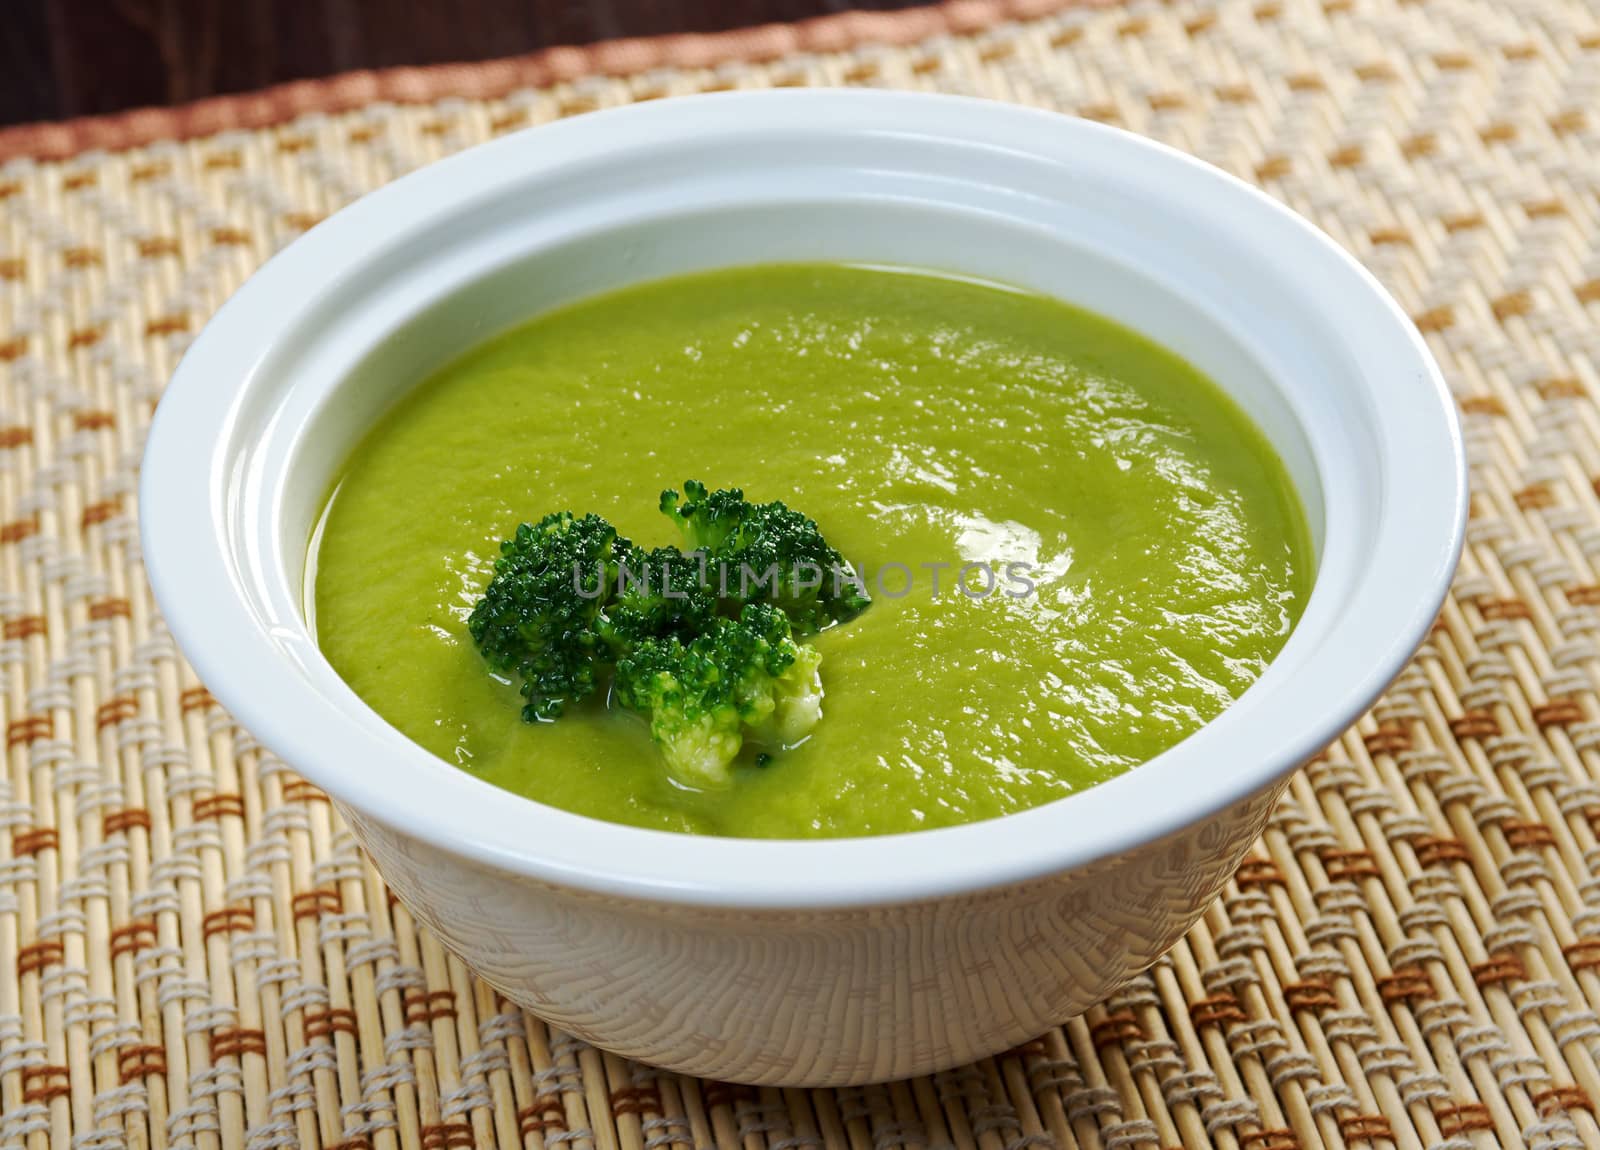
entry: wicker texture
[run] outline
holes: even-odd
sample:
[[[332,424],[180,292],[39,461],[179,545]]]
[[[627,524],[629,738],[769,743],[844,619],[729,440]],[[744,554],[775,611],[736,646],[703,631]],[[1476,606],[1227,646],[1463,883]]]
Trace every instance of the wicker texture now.
[[[0,169],[0,604],[6,761],[0,791],[0,1147],[325,1147],[807,1150],[810,1146],[1130,1149],[1214,1145],[1243,1150],[1370,1144],[1436,1148],[1600,1146],[1600,717],[1600,327],[1600,12],[1582,0],[1222,0],[1078,10],[901,45],[567,82],[494,100],[366,107],[268,130]],[[1463,410],[1476,488],[1468,549],[1453,597],[1425,649],[1380,706],[1296,779],[1256,853],[1186,941],[1120,996],[1009,1055],[928,1079],[858,1091],[759,1091],[653,1073],[575,1042],[497,1001],[391,900],[324,799],[234,726],[183,664],[152,607],[140,567],[133,501],[137,454],[160,385],[204,317],[273,249],[369,187],[491,134],[613,103],[722,87],[834,83],[909,85],[1019,100],[1109,120],[1172,142],[1266,186],[1354,250],[1407,306],[1442,362]]]

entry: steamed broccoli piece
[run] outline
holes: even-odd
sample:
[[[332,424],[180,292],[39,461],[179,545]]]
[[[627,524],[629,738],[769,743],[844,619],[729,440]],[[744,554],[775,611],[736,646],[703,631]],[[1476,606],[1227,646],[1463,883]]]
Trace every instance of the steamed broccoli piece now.
[[[559,719],[567,705],[589,698],[609,684],[616,705],[643,715],[673,777],[689,787],[714,788],[729,784],[734,762],[747,744],[759,749],[758,766],[807,738],[821,717],[820,653],[796,640],[863,611],[869,601],[854,571],[823,538],[815,522],[779,503],[751,504],[738,489],[712,492],[694,481],[662,495],[661,507],[678,525],[689,547],[637,548],[600,516],[558,513],[519,528],[501,547],[493,578],[468,618],[468,629],[490,668],[520,680],[524,721]]]
[[[646,639],[617,662],[613,696],[620,704],[644,716],[672,775],[684,785],[705,789],[725,787],[731,780],[732,765],[746,741],[775,748],[790,747],[808,735],[821,716],[820,654],[794,642],[786,614],[769,604],[754,603],[745,606],[736,620],[721,616],[711,619],[705,631],[687,642],[676,638]]]
[[[519,678],[525,722],[559,718],[566,704],[593,695],[614,655],[600,635],[598,621],[616,594],[619,564],[637,549],[602,518],[592,514],[577,518],[567,511],[518,527],[513,537],[502,543],[493,578],[468,619],[469,633],[492,669]]]
[[[871,603],[863,582],[839,552],[827,543],[814,521],[780,502],[750,503],[739,489],[709,491],[702,482],[686,480],[682,494],[673,489],[662,492],[660,508],[678,526],[688,547],[708,556],[710,584],[726,609],[765,599],[781,608],[797,634],[808,635],[855,617]]]
[[[704,483],[696,480],[686,480],[683,493],[671,489],[661,492],[660,508],[678,527],[689,547],[715,555],[720,554],[731,545],[735,547],[746,532],[747,521],[754,506],[747,501],[741,489],[721,489],[709,492]]]

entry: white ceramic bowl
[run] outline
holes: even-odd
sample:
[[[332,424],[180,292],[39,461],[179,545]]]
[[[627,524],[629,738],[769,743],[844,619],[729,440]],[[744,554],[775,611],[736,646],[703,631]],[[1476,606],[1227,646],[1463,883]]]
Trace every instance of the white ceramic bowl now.
[[[1174,151],[1106,127],[1006,105],[930,95],[799,91],[726,94],[650,103],[547,125],[470,150],[384,187],[320,225],[265,266],[221,309],[184,358],[158,409],[144,464],[141,503],[147,567],[172,631],[215,696],[267,746],[332,795],[388,882],[421,921],[497,988],[555,1024],[610,1050],[683,1071],[755,1083],[844,1084],[926,1073],[1007,1048],[1082,1010],[1155,960],[1203,912],[1258,832],[1289,774],[1357,718],[1410,657],[1440,607],[1462,540],[1467,495],[1461,444],[1448,393],[1417,331],[1372,278],[1317,230],[1246,184]],[[1156,338],[1207,371],[1253,415],[1285,458],[1309,514],[1320,561],[1314,591],[1298,629],[1262,679],[1214,723],[1146,765],[1080,795],[995,821],[899,836],[818,842],[733,840],[670,835],[590,820],[505,794],[432,756],[393,730],[343,683],[319,653],[303,613],[308,542],[331,478],[363,430],[407,387],[486,336],[561,302],[635,281],[712,266],[784,260],[845,260],[930,267],[1029,286],[1112,316]]]

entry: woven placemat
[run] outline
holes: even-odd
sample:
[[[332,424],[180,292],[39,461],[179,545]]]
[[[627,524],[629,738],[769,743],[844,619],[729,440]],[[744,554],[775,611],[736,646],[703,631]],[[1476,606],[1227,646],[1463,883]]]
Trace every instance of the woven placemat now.
[[[374,105],[216,137],[0,167],[0,606],[7,752],[0,813],[0,1148],[102,1150],[118,1147],[590,1148],[1031,1147],[1148,1150],[1178,1145],[1270,1150],[1363,1144],[1445,1148],[1600,1146],[1592,1100],[1600,1099],[1600,574],[1600,334],[1600,11],[1584,0],[1221,0],[1181,0],[975,27],[941,16],[923,41],[637,73],[421,106]],[[725,87],[843,83],[936,88],[1054,107],[1151,133],[1256,181],[1321,224],[1383,278],[1424,330],[1462,404],[1476,487],[1468,548],[1454,594],[1426,648],[1378,708],[1296,780],[1254,855],[1184,943],[1119,996],[1009,1055],[923,1081],[838,1091],[753,1090],[659,1074],[584,1046],[499,1001],[390,900],[326,801],[233,725],[182,663],[153,608],[139,563],[133,479],[146,424],[169,370],[207,314],[280,244],[369,188],[460,147],[527,124],[632,100]]]

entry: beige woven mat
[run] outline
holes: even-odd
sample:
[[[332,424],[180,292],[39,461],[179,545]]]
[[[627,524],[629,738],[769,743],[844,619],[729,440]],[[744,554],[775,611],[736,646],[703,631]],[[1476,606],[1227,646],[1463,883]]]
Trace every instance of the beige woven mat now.
[[[574,82],[495,100],[362,109],[241,134],[0,170],[0,602],[7,753],[0,802],[0,1147],[108,1150],[120,1146],[725,1148],[1072,1147],[1147,1150],[1183,1144],[1270,1150],[1363,1144],[1429,1147],[1600,1145],[1592,1101],[1600,1098],[1600,497],[1600,335],[1599,10],[1582,0],[1222,0],[1075,11],[893,47]],[[206,315],[272,250],[369,187],[491,134],[595,107],[705,88],[832,83],[907,85],[1019,100],[1101,118],[1168,140],[1258,182],[1333,232],[1393,289],[1426,333],[1464,407],[1476,489],[1470,543],[1454,596],[1427,648],[1379,708],[1296,781],[1256,853],[1185,943],[1119,997],[1004,1057],[931,1079],[859,1091],[753,1091],[652,1073],[555,1033],[480,986],[389,899],[325,801],[231,724],[181,662],[154,611],[139,566],[132,487],[145,425],[168,371]]]

